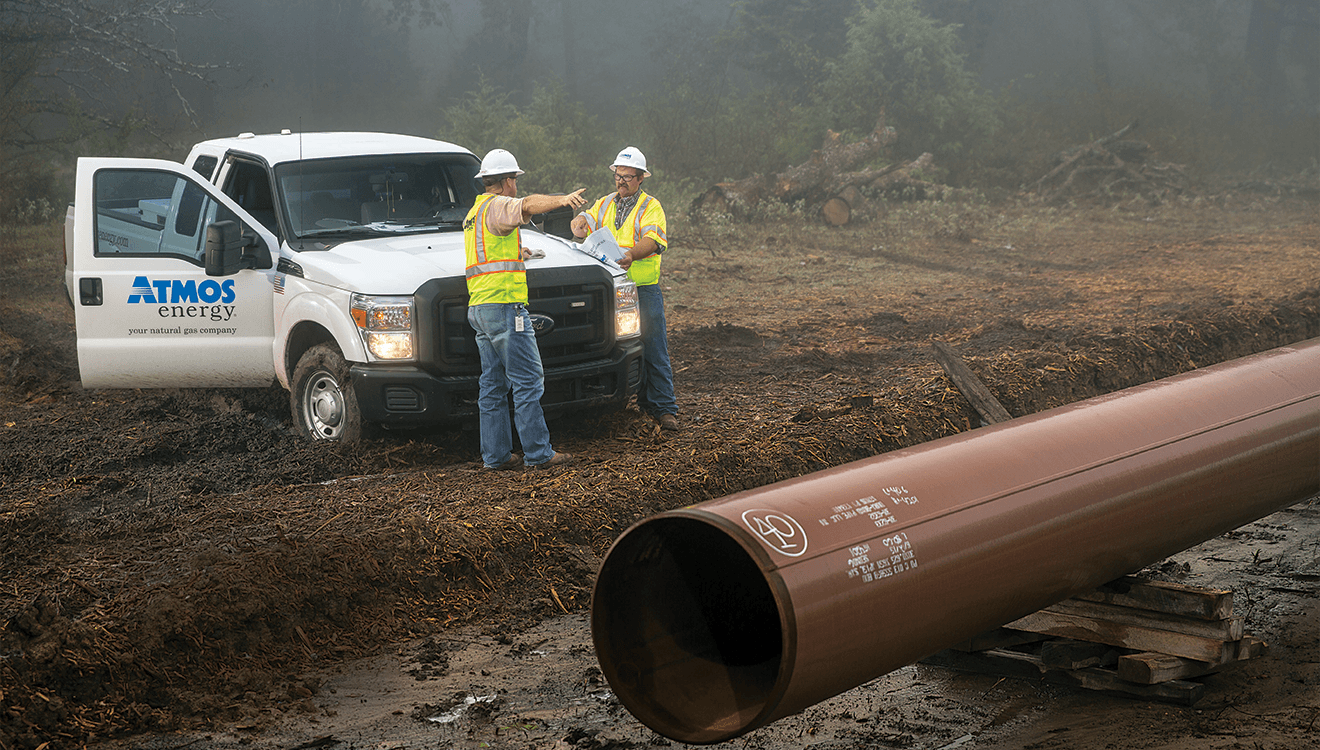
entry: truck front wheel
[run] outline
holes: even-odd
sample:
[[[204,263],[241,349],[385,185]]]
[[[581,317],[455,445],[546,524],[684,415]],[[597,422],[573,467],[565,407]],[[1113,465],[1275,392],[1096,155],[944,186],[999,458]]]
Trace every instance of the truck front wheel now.
[[[307,350],[298,361],[291,380],[291,408],[295,425],[300,432],[313,440],[355,442],[362,436],[361,415],[349,374],[348,365],[338,350],[330,344],[319,344]]]

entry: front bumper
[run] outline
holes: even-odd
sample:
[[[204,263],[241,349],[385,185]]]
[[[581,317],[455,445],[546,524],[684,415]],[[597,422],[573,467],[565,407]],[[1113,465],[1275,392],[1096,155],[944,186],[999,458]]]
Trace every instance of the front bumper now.
[[[355,364],[350,367],[350,375],[363,420],[393,427],[404,427],[461,422],[478,416],[478,375],[436,376],[415,366],[393,366]],[[641,377],[642,347],[639,339],[618,343],[607,358],[545,368],[545,392],[540,402],[547,417],[616,403],[622,405],[639,389]]]

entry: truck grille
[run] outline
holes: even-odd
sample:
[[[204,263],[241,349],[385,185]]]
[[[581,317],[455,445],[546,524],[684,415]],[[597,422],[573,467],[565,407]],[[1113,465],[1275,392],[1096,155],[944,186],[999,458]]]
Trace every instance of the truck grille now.
[[[548,272],[529,272],[529,312],[534,316],[545,316],[553,322],[548,330],[537,334],[543,364],[547,367],[569,364],[601,356],[613,345],[612,282],[602,269],[584,268],[554,269]],[[480,362],[474,332],[466,321],[467,299],[465,281],[458,279],[432,282],[426,286],[442,287],[430,300],[434,315],[419,327],[423,340],[422,359],[447,374],[480,373]],[[424,299],[427,295],[425,288],[418,292]],[[568,275],[579,277],[575,279],[563,279]]]

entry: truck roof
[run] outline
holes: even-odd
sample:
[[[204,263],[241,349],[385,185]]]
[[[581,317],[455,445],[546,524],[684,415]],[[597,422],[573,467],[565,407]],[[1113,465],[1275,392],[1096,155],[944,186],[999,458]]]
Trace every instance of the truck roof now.
[[[469,150],[448,142],[409,135],[369,132],[326,132],[294,133],[287,130],[277,134],[260,134],[244,133],[234,137],[206,140],[195,145],[192,152],[221,153],[232,150],[259,156],[272,166],[285,162],[346,156],[405,153],[441,153],[472,154]]]

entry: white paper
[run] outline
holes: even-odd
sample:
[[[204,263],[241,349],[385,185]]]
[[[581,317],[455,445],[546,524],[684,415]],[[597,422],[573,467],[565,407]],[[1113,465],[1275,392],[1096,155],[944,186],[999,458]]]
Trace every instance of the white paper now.
[[[602,227],[589,234],[582,242],[582,248],[586,253],[595,257],[603,255],[616,263],[624,257],[624,252],[608,228]]]

